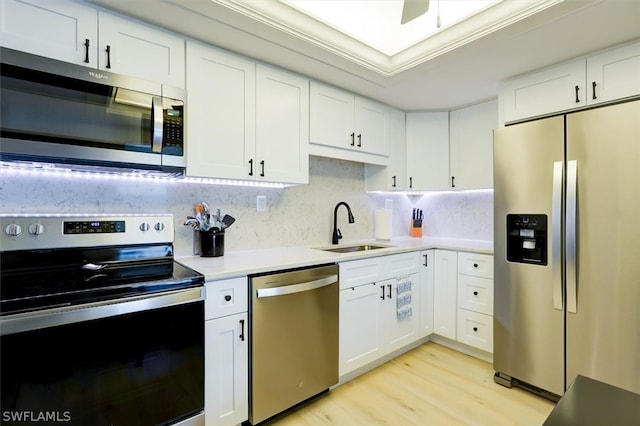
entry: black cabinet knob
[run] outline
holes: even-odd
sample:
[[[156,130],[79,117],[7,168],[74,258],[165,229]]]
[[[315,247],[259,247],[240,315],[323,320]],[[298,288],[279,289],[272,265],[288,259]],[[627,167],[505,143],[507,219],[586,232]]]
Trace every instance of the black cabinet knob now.
[[[476,263],[474,263],[473,266],[474,268],[478,268],[479,265]]]
[[[478,328],[477,327],[473,327],[473,331],[476,332],[478,331]]]
[[[473,293],[474,296],[477,296],[478,294],[477,290],[476,292],[475,290]]]
[[[232,297],[229,295],[225,295],[224,299],[228,302],[229,301],[231,301]]]

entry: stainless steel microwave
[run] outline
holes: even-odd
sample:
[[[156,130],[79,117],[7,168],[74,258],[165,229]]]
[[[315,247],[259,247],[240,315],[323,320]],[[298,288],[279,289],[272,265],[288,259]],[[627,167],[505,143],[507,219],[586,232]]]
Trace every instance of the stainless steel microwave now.
[[[183,173],[186,165],[183,122],[186,92],[182,89],[33,55],[1,47],[0,116],[0,158],[4,161],[41,162],[53,164],[150,170],[179,174]]]

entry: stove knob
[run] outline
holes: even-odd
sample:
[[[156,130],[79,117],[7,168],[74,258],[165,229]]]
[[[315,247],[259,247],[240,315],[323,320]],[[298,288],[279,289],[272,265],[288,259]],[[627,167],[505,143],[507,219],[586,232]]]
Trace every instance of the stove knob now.
[[[43,234],[45,229],[43,225],[39,223],[32,223],[31,225],[30,223],[28,230],[31,235],[37,236]]]
[[[8,225],[5,229],[6,234],[11,237],[15,237],[20,235],[22,232],[22,227],[17,224],[13,223]]]
[[[165,226],[163,223],[159,222],[155,224],[154,228],[156,231],[160,231],[164,230]]]
[[[140,228],[141,231],[145,232],[149,230],[150,229],[150,225],[149,224],[145,222],[146,223],[142,223],[139,228]]]

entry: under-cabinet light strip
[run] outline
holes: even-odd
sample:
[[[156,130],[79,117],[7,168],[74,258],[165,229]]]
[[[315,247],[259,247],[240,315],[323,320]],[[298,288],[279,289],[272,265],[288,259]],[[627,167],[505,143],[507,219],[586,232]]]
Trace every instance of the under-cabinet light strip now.
[[[155,182],[178,183],[203,184],[251,187],[281,189],[292,185],[282,183],[254,181],[202,178],[167,176],[148,174],[143,171],[137,172],[111,172],[83,170],[76,170],[56,167],[45,163],[22,163],[0,162],[0,170],[3,174],[9,173],[26,176],[53,177],[58,177],[120,181]]]

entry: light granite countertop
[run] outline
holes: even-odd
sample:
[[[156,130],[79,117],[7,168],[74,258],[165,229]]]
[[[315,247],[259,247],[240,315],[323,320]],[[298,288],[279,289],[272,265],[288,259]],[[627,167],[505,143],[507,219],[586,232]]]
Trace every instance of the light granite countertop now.
[[[340,262],[378,256],[429,249],[439,249],[474,252],[478,253],[493,254],[493,241],[485,241],[426,237],[420,238],[402,237],[383,241],[373,240],[341,242],[338,246],[320,243],[314,245],[225,252],[224,256],[216,257],[208,257],[192,256],[176,257],[177,261],[205,275],[206,281],[218,280],[248,275],[323,264]],[[325,251],[320,249],[342,246],[360,245],[365,244],[386,246],[380,249],[346,253],[336,253]]]

